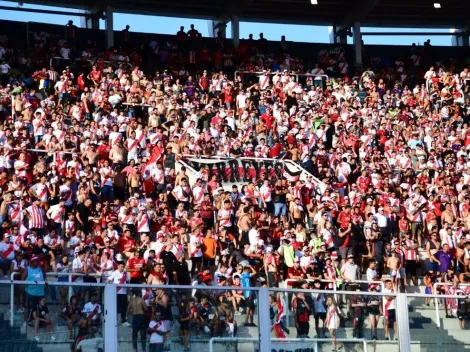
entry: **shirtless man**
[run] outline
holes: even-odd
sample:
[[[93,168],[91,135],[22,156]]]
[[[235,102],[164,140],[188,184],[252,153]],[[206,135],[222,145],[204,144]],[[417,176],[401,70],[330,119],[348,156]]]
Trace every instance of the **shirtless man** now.
[[[97,165],[97,161],[99,156],[97,152],[96,151],[96,145],[92,144],[91,144],[89,148],[82,154],[81,159],[83,163],[85,159],[88,159],[89,163],[91,166],[95,166]]]
[[[176,136],[175,136],[172,142],[168,143],[169,144],[167,145],[172,147],[172,151],[175,155],[179,155],[181,151],[181,146],[179,140],[180,139]]]
[[[158,93],[157,96],[157,103],[155,107],[156,109],[156,113],[161,116],[162,115],[166,115],[167,109],[167,108],[163,102],[163,100],[162,98],[158,98]]]
[[[452,211],[451,205],[452,204],[448,203],[445,205],[445,209],[442,213],[441,218],[441,223],[444,224],[447,222],[447,223],[454,224],[455,220],[455,217]]]
[[[146,346],[146,335],[147,326],[145,323],[145,314],[147,311],[147,306],[144,299],[142,297],[142,292],[140,288],[132,289],[133,296],[131,298],[128,305],[127,313],[132,316],[132,342],[134,350],[137,351],[137,339],[139,332],[141,339],[142,350],[145,350]]]
[[[31,104],[26,104],[25,107],[22,112],[24,122],[31,122],[33,118],[32,119],[33,113],[33,108]]]
[[[113,166],[118,165],[123,165],[124,161],[124,154],[123,149],[120,142],[119,144],[114,144],[111,149],[109,155],[110,160],[114,161],[113,162]]]
[[[239,234],[237,242],[240,246],[241,242],[242,244],[249,243],[248,237],[248,233],[249,231],[252,227],[253,226],[251,214],[248,207],[245,207],[241,209],[239,219],[237,225],[239,229]]]
[[[393,288],[397,293],[398,291],[398,284],[400,279],[401,281],[402,277],[401,272],[402,264],[397,252],[396,251],[392,251],[391,256],[387,261],[387,266],[390,270],[390,276],[392,280]]]
[[[175,182],[175,187],[179,185],[180,185],[182,179],[190,180],[189,179],[189,177],[186,172],[186,167],[182,166],[176,177]]]
[[[160,124],[160,118],[156,113],[155,108],[150,114],[148,120],[148,126],[151,128],[158,127]]]
[[[128,174],[127,181],[129,188],[129,194],[134,194],[139,192],[139,188],[140,184],[141,176],[136,165],[130,170],[132,171]]]
[[[299,198],[295,198],[290,204],[289,211],[290,218],[293,225],[300,223],[301,225],[304,221],[304,210],[301,204],[300,205],[300,200]]]
[[[293,145],[295,144],[289,143],[288,151],[291,155],[291,160],[296,162],[299,161],[300,156],[300,152],[298,148]]]

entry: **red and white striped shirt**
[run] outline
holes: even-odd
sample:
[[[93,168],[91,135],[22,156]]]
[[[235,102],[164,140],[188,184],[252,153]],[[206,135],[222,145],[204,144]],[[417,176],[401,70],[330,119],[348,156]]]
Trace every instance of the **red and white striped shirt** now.
[[[407,260],[415,261],[417,258],[417,250],[415,249],[405,249],[403,250],[404,254],[404,259]],[[410,240],[407,240],[406,242],[406,246],[409,247],[413,246],[415,244],[414,241]]]
[[[43,209],[35,205],[32,205],[25,210],[30,214],[29,223],[29,227],[30,229],[35,228],[44,228],[45,224],[44,217],[45,214]]]

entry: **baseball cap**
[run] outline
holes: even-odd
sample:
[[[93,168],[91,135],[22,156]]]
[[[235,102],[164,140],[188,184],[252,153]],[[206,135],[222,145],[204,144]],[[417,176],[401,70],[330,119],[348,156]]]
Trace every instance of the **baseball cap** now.
[[[31,258],[31,262],[34,261],[39,261],[39,257],[38,256],[34,256]]]
[[[350,254],[347,256],[347,260],[348,259],[354,258],[354,255]]]

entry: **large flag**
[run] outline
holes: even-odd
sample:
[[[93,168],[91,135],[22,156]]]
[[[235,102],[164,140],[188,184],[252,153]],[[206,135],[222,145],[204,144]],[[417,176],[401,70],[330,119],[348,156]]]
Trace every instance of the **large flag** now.
[[[275,334],[277,338],[287,338],[287,333],[284,325],[284,321],[283,320],[286,314],[285,313],[285,302],[281,297],[281,295],[278,295],[277,300],[277,313],[275,318],[274,327]]]

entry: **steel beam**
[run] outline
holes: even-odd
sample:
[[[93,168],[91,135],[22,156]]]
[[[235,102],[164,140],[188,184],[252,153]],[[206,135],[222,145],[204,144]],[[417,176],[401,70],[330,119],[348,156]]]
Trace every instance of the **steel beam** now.
[[[0,10],[16,11],[25,12],[37,13],[46,14],[60,15],[69,16],[74,16],[92,18],[104,18],[103,14],[98,13],[85,13],[75,12],[61,11],[53,10],[35,9],[23,7],[18,7],[0,6]]]
[[[447,32],[448,33],[442,32],[362,32],[362,36],[450,36],[456,34],[460,34],[467,33],[469,32],[457,32],[453,33]]]
[[[351,10],[341,23],[341,27],[348,28],[353,26],[355,22],[364,22],[367,18],[369,14],[375,7],[379,2],[379,0],[368,0],[360,1],[354,1]]]

